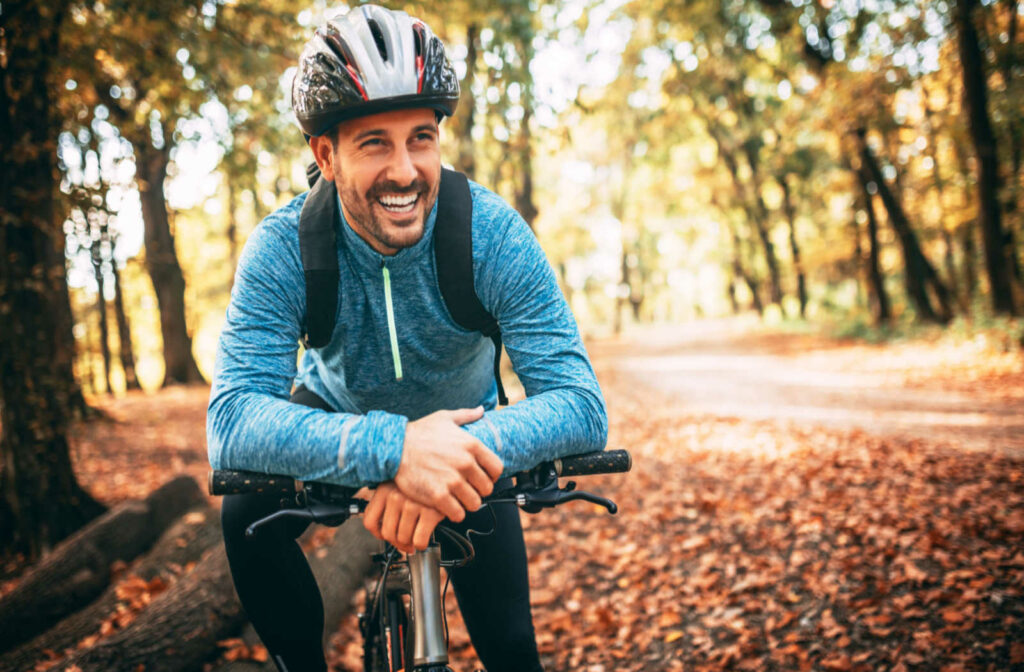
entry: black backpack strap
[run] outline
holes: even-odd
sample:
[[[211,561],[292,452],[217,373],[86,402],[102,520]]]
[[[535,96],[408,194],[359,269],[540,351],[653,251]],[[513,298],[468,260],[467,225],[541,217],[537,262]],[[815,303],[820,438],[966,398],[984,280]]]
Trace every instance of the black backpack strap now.
[[[334,329],[337,313],[339,275],[336,230],[338,215],[338,198],[335,183],[330,180],[318,179],[320,170],[315,170],[315,162],[306,173],[312,188],[303,205],[299,223],[300,250],[306,283],[306,315],[303,341],[306,348],[321,348],[328,344]]]
[[[494,376],[497,384],[499,405],[509,404],[500,377],[500,361],[502,346],[500,330],[496,319],[485,309],[475,291],[472,248],[472,201],[468,180],[464,174],[443,168],[439,189],[437,214],[434,232],[435,261],[441,293],[447,308],[454,321],[465,329],[480,332],[491,339],[495,345]]]

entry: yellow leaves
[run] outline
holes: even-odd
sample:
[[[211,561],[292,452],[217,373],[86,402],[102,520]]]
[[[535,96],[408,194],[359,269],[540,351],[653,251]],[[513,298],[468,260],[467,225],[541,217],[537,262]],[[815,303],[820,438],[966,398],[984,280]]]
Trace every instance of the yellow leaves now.
[[[242,638],[232,638],[218,641],[216,645],[226,650],[223,654],[223,660],[228,661],[238,661],[249,660],[257,662],[265,662],[270,658],[267,649],[261,645],[247,646]]]

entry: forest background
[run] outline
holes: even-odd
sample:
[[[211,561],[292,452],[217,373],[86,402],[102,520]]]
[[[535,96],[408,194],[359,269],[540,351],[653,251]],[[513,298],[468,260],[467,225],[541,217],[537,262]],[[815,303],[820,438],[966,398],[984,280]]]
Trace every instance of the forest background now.
[[[443,3],[385,3],[425,19],[447,44],[464,92],[457,115],[443,124],[443,160],[504,196],[534,228],[587,338],[617,334],[633,325],[675,325],[732,314],[756,313],[764,323],[804,332],[825,324],[840,335],[883,339],[927,328],[970,338],[985,331],[1000,350],[1021,348],[1024,301],[1024,105],[1023,6],[1016,0],[652,0],[456,0]],[[36,559],[104,508],[76,484],[68,454],[69,423],[105,396],[208,380],[240,250],[261,219],[306,189],[305,166],[311,158],[289,110],[290,79],[303,42],[339,5],[323,2],[18,0],[0,5],[1,114],[0,359],[2,404],[0,547],[17,558]]]

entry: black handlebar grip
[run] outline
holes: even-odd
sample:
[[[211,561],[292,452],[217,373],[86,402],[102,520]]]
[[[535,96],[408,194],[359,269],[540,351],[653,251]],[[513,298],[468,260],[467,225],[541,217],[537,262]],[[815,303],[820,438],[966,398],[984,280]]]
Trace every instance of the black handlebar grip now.
[[[596,474],[628,472],[631,468],[631,457],[627,450],[612,450],[573,456],[554,460],[555,471],[560,476],[579,476]]]
[[[223,495],[257,493],[284,495],[293,495],[302,488],[301,483],[290,477],[256,472],[223,470],[210,471],[208,486],[210,495]]]

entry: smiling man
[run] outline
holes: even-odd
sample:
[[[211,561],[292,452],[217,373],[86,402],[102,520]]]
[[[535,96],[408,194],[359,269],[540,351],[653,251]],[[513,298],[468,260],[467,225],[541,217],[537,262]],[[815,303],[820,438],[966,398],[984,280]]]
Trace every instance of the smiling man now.
[[[535,672],[541,669],[530,614],[526,554],[517,510],[511,503],[476,512],[499,477],[560,456],[603,449],[608,431],[604,402],[572,316],[546,258],[525,221],[497,195],[470,181],[465,197],[471,204],[470,242],[462,259],[471,275],[462,287],[495,322],[528,398],[498,410],[500,383],[495,377],[496,339],[460,325],[442,288],[450,272],[435,248],[441,227],[449,232],[452,209],[438,206],[454,192],[445,189],[439,146],[439,121],[455,112],[460,88],[443,46],[423,22],[398,12],[366,4],[322,26],[302,53],[292,92],[292,105],[321,173],[317,185],[265,219],[248,240],[239,265],[219,347],[207,423],[209,454],[213,468],[252,470],[375,489],[363,520],[368,530],[405,551],[426,548],[438,523],[495,531],[475,539],[476,561],[450,574],[472,641],[488,672]],[[246,526],[278,508],[275,497],[241,495],[224,497],[222,517],[228,559],[241,602],[280,671],[326,671],[322,647],[323,613],[320,593],[296,540],[306,526],[286,522],[252,542],[243,536]],[[304,245],[301,232],[308,204],[317,203],[315,225],[330,233],[330,245]],[[318,255],[332,262],[329,293],[303,261]],[[309,338],[316,319],[329,320],[324,338]],[[296,367],[298,345],[305,335],[308,346]]]

